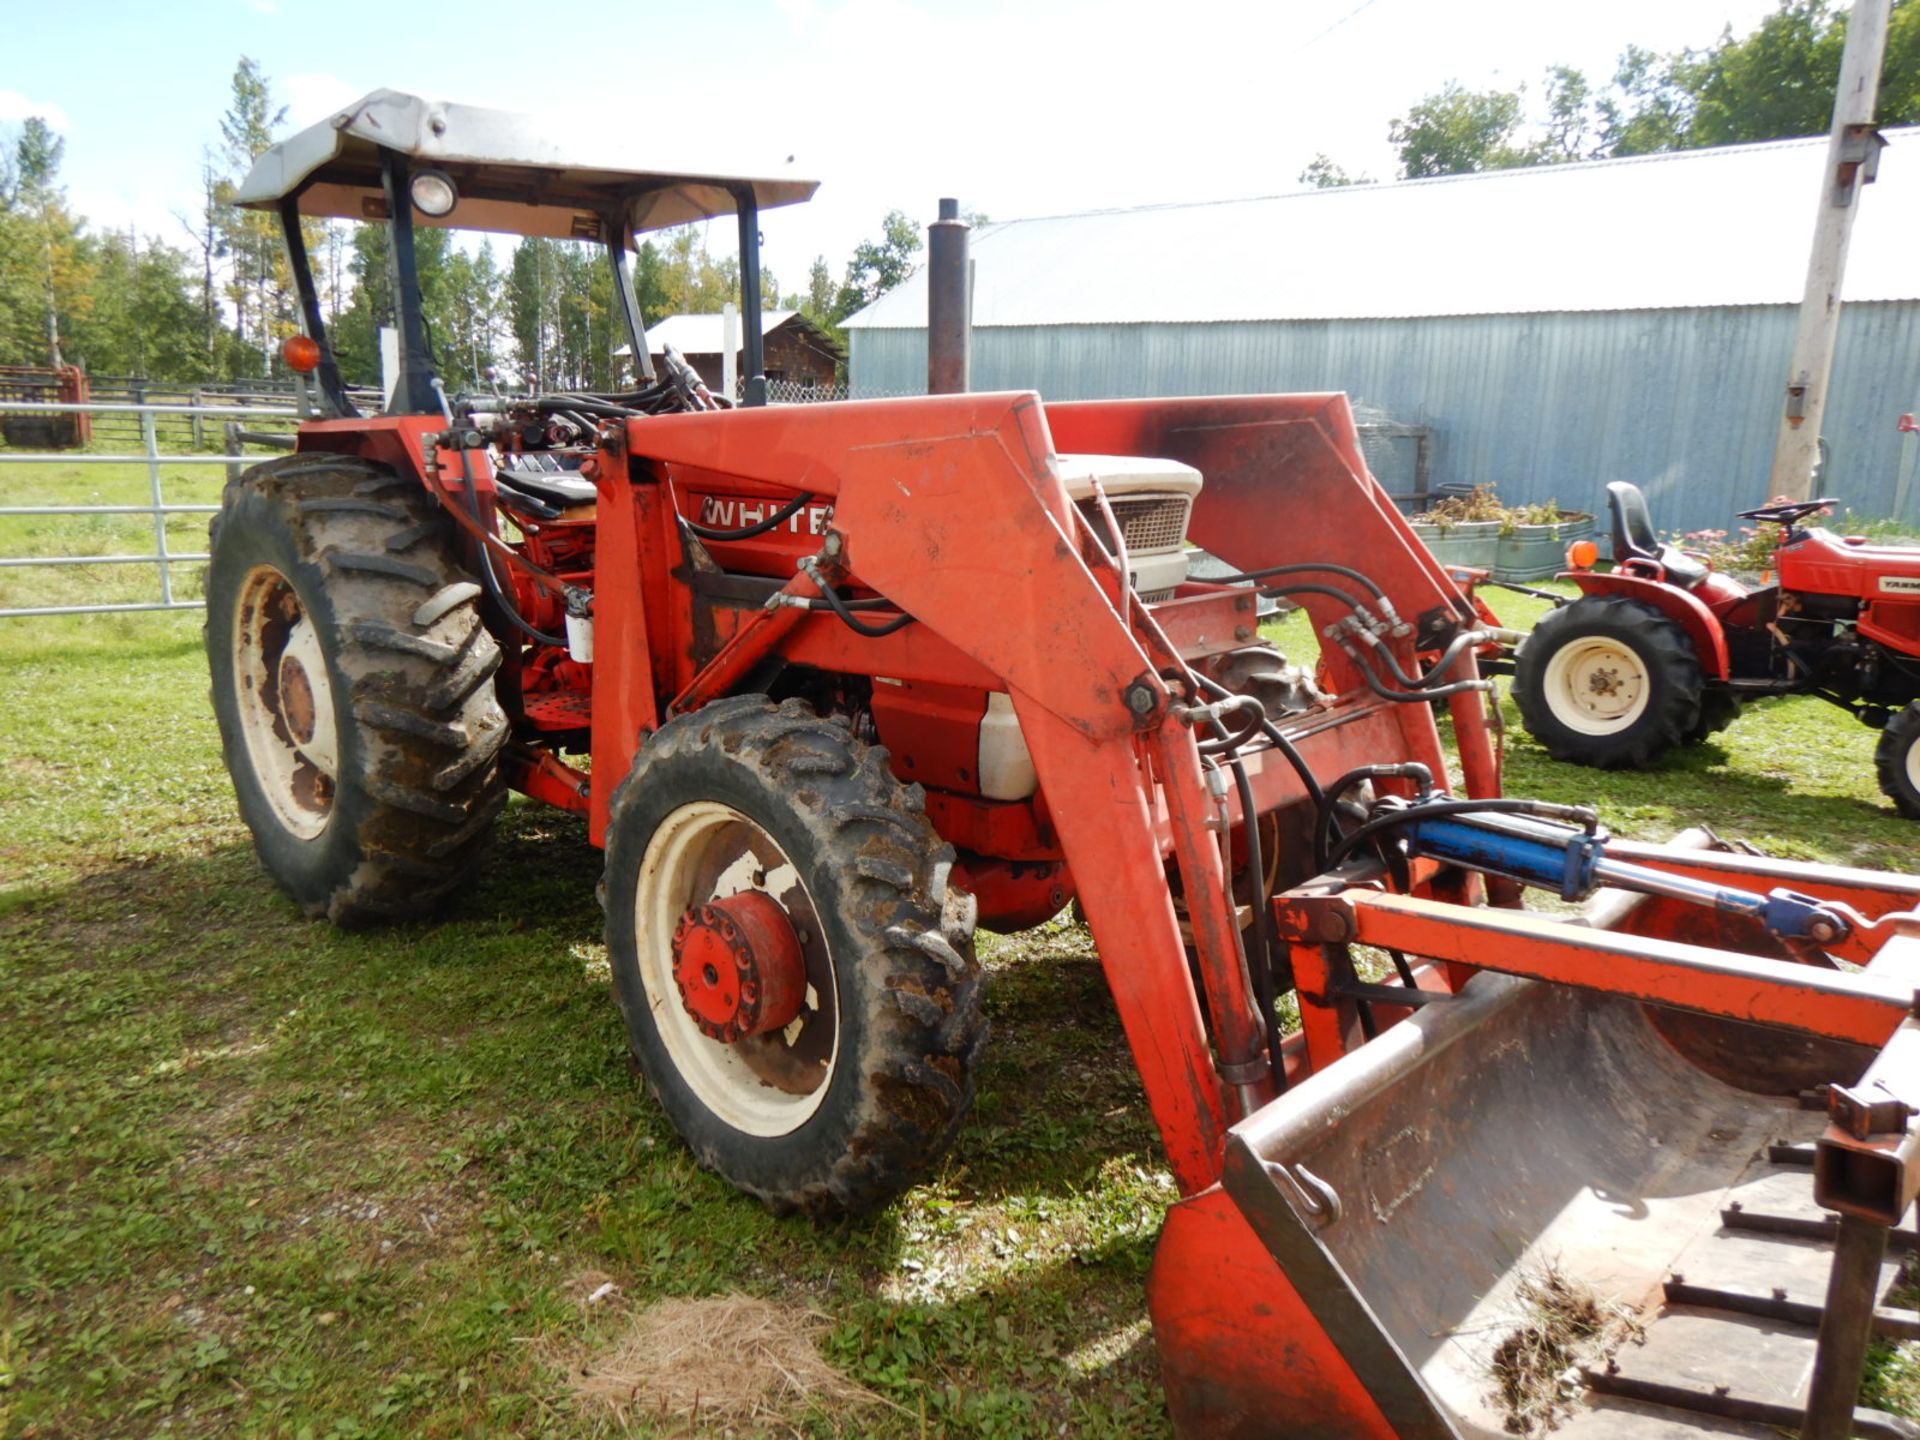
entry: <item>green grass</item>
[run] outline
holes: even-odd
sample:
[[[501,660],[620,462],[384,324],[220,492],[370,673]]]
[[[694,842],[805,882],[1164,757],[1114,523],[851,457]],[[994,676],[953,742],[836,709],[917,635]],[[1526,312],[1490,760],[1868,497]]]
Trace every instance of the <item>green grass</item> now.
[[[1167,1434],[1142,1291],[1159,1219],[1174,1192],[1085,930],[1063,922],[987,947],[993,1030],[976,1109],[943,1173],[876,1218],[822,1228],[776,1219],[694,1166],[628,1068],[593,897],[600,861],[577,821],[522,803],[510,808],[481,882],[442,923],[349,934],[305,921],[263,875],[235,816],[208,708],[197,616],[0,622],[0,1208],[0,1435],[422,1435],[595,1433],[567,1395],[558,1357],[609,1336],[622,1312],[582,1298],[609,1277],[628,1303],[739,1290],[808,1305],[831,1318],[830,1356],[901,1407],[857,1420],[806,1411],[791,1418],[800,1435],[1147,1436]],[[1507,757],[1513,791],[1596,802],[1620,831],[1654,837],[1703,820],[1791,855],[1910,867],[1914,832],[1876,798],[1869,765],[1872,736],[1839,712],[1807,700],[1747,715],[1724,738],[1648,775],[1610,776],[1553,765],[1512,724]],[[1530,603],[1499,598],[1523,622]]]
[[[824,1228],[779,1221],[694,1166],[630,1071],[609,985],[594,888],[600,862],[578,822],[527,804],[510,808],[482,884],[442,924],[349,934],[304,921],[261,872],[234,814],[210,717],[195,617],[0,622],[0,1084],[0,1435],[210,1434],[590,1433],[549,1357],[602,1335],[619,1317],[581,1299],[605,1276],[631,1301],[741,1290],[802,1302],[833,1317],[833,1358],[904,1408],[858,1431],[988,1435],[1165,1433],[1142,1296],[1144,1275],[1170,1184],[1085,932],[1063,925],[991,950],[993,1044],[968,1131],[940,1177],[876,1219]],[[833,1415],[801,1415],[802,1434],[840,1434]]]

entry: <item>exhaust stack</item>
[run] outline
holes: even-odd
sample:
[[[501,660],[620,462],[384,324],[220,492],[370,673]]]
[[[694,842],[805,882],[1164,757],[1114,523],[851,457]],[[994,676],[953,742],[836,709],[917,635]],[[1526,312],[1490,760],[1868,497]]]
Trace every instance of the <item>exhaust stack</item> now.
[[[940,199],[938,218],[929,228],[928,303],[928,394],[964,393],[970,389],[970,296],[969,224],[959,218],[959,201],[953,197]]]

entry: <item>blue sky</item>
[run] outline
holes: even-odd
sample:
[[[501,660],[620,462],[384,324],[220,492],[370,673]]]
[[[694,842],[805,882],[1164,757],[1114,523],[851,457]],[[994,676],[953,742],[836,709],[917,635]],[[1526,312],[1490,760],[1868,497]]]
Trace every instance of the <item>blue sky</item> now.
[[[313,123],[353,96],[384,86],[549,113],[549,125],[642,134],[663,125],[704,131],[709,153],[813,175],[824,183],[814,204],[765,217],[766,260],[786,289],[800,288],[813,255],[826,254],[834,273],[890,207],[929,220],[939,196],[953,194],[994,218],[1285,191],[1316,151],[1382,178],[1392,173],[1387,121],[1446,80],[1537,86],[1545,65],[1562,60],[1603,76],[1627,42],[1660,48],[1710,43],[1728,22],[1742,33],[1773,5],[1766,0],[1195,0],[1182,6],[1161,0],[648,0],[632,5],[318,0],[206,0],[168,5],[103,0],[0,0],[0,127],[42,113],[67,137],[66,179],[74,206],[94,220],[185,241],[171,213],[193,209],[201,146],[214,143],[237,57],[258,59],[297,124]]]

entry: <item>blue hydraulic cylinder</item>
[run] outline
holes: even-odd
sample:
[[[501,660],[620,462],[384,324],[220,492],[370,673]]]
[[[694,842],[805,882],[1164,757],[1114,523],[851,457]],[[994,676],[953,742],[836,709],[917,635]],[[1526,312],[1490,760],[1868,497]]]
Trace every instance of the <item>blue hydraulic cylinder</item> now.
[[[1558,893],[1563,900],[1578,901],[1604,885],[1637,893],[1665,896],[1752,918],[1778,937],[1828,944],[1846,935],[1851,927],[1844,917],[1818,900],[1780,887],[1764,894],[1713,883],[1607,857],[1605,832],[1585,831],[1522,815],[1491,813],[1418,818],[1417,813],[1404,826],[1411,855],[1426,856]]]

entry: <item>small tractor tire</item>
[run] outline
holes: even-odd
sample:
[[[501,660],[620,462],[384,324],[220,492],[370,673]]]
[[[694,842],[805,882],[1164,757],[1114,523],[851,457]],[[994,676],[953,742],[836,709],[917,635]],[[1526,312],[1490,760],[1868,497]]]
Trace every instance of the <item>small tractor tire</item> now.
[[[973,954],[974,902],[948,884],[953,852],[925,818],[923,792],[894,779],[886,749],[858,741],[843,723],[819,716],[805,701],[752,695],[727,698],[669,721],[648,740],[611,802],[603,893],[612,973],[631,1048],[659,1104],[700,1162],[777,1211],[823,1218],[871,1210],[927,1177],[951,1144],[972,1101],[974,1066],[986,1037],[981,973]],[[763,914],[770,897],[806,998],[787,1025],[725,1040],[703,1027],[685,987],[684,927],[747,890]]]
[[[1900,813],[1910,819],[1920,820],[1920,701],[1907,706],[1892,718],[1883,731],[1876,749],[1876,768],[1881,789],[1894,803]]]
[[[211,527],[204,638],[210,662],[212,701],[240,810],[266,868],[309,915],[347,925],[424,916],[473,875],[507,788],[497,759],[510,730],[491,681],[502,655],[475,608],[481,589],[462,569],[451,526],[417,480],[361,459],[301,453],[254,467],[229,482]]]
[[[1691,738],[1700,722],[1704,680],[1701,665],[1684,631],[1651,605],[1621,596],[1588,595],[1541,618],[1516,655],[1514,694],[1527,729],[1555,759],[1607,769],[1643,767]]]

